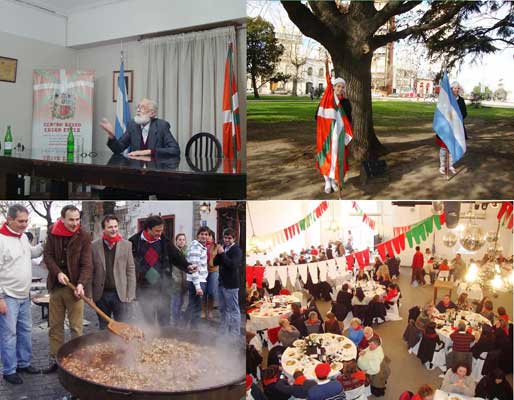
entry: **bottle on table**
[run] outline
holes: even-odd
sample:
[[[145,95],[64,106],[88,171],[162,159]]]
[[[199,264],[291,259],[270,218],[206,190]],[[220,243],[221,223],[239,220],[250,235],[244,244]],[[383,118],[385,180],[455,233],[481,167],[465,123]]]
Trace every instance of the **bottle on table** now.
[[[12,153],[12,144],[13,140],[12,138],[11,127],[9,126],[8,125],[4,141],[4,155],[11,155]]]

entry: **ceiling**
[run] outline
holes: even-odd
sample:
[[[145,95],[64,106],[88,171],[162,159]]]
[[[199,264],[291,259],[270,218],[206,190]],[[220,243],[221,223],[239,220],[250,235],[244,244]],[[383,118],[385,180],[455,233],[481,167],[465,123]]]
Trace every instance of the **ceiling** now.
[[[32,5],[56,14],[67,16],[75,12],[91,8],[95,8],[109,4],[122,2],[127,0],[11,0],[17,3],[28,5]]]

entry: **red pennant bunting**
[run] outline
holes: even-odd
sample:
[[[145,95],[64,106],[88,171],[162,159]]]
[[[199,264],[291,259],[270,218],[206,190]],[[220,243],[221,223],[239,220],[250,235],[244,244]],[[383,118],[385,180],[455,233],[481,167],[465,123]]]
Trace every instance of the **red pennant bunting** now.
[[[405,233],[402,233],[396,237],[392,239],[395,251],[396,254],[400,254],[400,252],[405,250],[405,241],[406,237]]]
[[[513,229],[514,221],[513,222],[514,216],[512,215],[511,215],[508,225],[508,229]]]
[[[347,270],[353,270],[354,262],[354,255],[351,254],[346,256],[347,266]]]
[[[500,221],[504,214],[506,214],[506,218],[508,218],[513,211],[514,206],[513,205],[511,202],[503,202],[501,207],[497,215],[497,219]]]
[[[387,255],[388,253],[389,257],[394,257],[394,253],[392,240],[388,240],[390,241],[386,241],[385,244],[387,251]]]
[[[377,250],[383,262],[387,261],[386,260],[386,256],[385,243],[381,243],[376,246],[376,250]]]
[[[445,225],[445,213],[442,213],[439,217],[441,226]]]

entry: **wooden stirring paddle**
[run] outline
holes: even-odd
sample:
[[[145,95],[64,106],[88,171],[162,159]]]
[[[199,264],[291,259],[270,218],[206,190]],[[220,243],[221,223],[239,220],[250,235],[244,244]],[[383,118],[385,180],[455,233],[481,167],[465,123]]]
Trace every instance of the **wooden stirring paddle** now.
[[[128,342],[133,339],[143,339],[144,335],[143,331],[138,327],[114,320],[107,315],[95,304],[93,300],[89,298],[84,295],[80,295],[81,299],[83,300],[99,314],[104,320],[108,322],[107,328],[111,332],[119,336],[124,340]],[[74,291],[76,290],[76,287],[71,283],[66,276],[66,285]]]

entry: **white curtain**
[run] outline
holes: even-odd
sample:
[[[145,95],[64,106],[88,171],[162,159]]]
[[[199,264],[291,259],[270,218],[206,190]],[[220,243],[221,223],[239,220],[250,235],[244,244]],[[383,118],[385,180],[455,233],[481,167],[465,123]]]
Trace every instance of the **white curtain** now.
[[[237,49],[235,28],[231,26],[203,31],[180,34],[166,37],[146,40],[142,43],[146,49],[145,56],[147,60],[146,79],[146,97],[156,101],[159,106],[159,118],[163,118],[170,123],[173,136],[177,139],[181,149],[181,154],[184,155],[186,144],[190,137],[199,132],[207,132],[213,134],[222,142],[222,128],[223,120],[222,105],[225,65],[229,43],[233,42],[235,48],[233,58],[234,68],[237,72]]]

